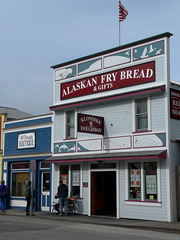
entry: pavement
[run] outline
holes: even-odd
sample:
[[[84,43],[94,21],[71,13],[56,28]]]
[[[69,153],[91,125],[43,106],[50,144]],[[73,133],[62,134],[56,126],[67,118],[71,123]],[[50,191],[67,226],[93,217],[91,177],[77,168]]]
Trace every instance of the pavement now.
[[[34,212],[35,216],[26,216],[25,212],[24,210],[8,209],[7,208],[5,215],[10,216],[32,217],[34,218],[61,221],[69,222],[73,223],[74,222],[78,223],[91,224],[108,226],[115,227],[119,227],[130,228],[155,231],[171,232],[172,233],[180,234],[180,221],[176,222],[151,221],[147,220],[143,220],[123,219],[118,219],[114,217],[95,216],[91,216],[83,215],[73,214],[66,216],[61,216],[54,213],[40,211],[36,211]]]

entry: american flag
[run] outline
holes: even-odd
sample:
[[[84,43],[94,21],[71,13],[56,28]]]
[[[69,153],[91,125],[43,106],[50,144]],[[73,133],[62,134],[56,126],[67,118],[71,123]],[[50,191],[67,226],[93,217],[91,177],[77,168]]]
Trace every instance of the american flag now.
[[[125,20],[127,15],[128,15],[128,12],[123,5],[122,5],[120,0],[119,1],[119,22]]]

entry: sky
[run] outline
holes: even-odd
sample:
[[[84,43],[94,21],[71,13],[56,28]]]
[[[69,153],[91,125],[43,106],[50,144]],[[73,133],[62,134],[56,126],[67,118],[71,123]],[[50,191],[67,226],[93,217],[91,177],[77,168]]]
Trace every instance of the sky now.
[[[32,0],[0,0],[0,106],[15,108],[34,115],[40,115],[50,113],[49,107],[53,105],[53,70],[51,66],[116,47],[119,45],[119,0]],[[180,20],[180,0],[121,0],[122,3],[128,11],[128,16],[121,24],[121,45],[126,44],[163,33],[168,32],[174,34],[170,39],[170,76],[172,80],[180,81],[179,74],[179,52],[180,32],[179,28]]]

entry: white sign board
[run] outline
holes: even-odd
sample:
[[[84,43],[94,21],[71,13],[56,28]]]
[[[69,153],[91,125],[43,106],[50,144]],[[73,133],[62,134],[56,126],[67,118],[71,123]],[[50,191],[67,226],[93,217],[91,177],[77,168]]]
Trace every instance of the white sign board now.
[[[31,133],[27,133],[19,134],[18,137],[18,149],[34,148],[35,148],[35,132],[29,132]]]

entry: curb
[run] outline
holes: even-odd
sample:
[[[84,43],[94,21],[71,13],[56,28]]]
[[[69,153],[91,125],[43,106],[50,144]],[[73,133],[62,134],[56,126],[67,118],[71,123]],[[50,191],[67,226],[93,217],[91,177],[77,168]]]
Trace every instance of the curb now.
[[[81,215],[77,215],[63,216],[61,217],[57,215],[49,214],[51,215],[44,214],[40,215],[36,214],[35,216],[26,216],[24,211],[24,216],[21,212],[20,214],[11,213],[7,213],[3,215],[9,216],[30,218],[34,217],[39,219],[43,219],[57,221],[69,222],[73,223],[74,222],[84,224],[98,225],[103,226],[116,227],[134,229],[151,231],[166,232],[180,234],[180,224],[176,221],[175,224],[179,224],[179,228],[171,226],[157,226],[153,221],[145,221],[145,225],[143,225],[143,219],[141,223],[140,224],[138,219],[138,224],[135,224],[134,221],[137,221],[132,219],[133,223],[127,223],[127,222],[123,224],[122,221],[118,223],[118,219],[114,219],[117,220],[116,222],[112,222],[112,218],[106,219],[108,218],[94,217],[86,217],[90,219],[85,219],[81,218]],[[164,224],[166,225],[171,223],[162,222],[162,225]],[[151,224],[147,226],[146,226],[147,223]]]

